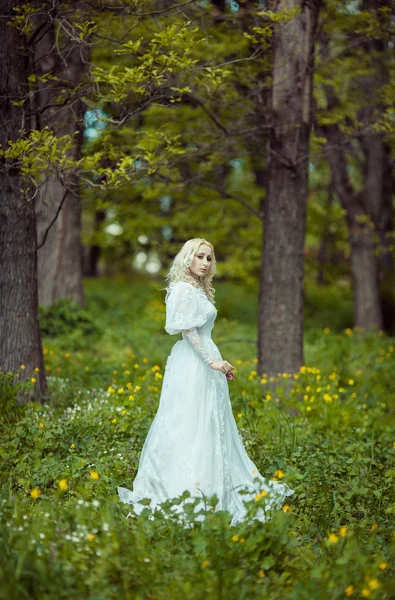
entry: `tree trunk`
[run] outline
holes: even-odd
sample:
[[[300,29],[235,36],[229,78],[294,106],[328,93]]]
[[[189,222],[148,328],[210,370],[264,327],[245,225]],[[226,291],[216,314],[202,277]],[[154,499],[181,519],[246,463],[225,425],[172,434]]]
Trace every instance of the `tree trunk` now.
[[[37,219],[38,247],[38,269],[39,303],[43,305],[49,305],[59,298],[70,298],[85,306],[82,281],[83,273],[81,235],[81,206],[79,181],[73,173],[64,173],[61,178],[51,172],[41,184],[35,205]],[[78,160],[81,154],[84,106],[81,98],[76,95],[76,90],[82,81],[87,63],[87,50],[83,44],[69,39],[62,39],[62,33],[55,32],[56,20],[43,22],[48,16],[37,18],[37,30],[44,26],[43,32],[36,36],[33,48],[34,64],[33,68],[38,77],[51,73],[57,80],[38,83],[35,96],[36,100],[37,130],[48,126],[57,136],[72,135],[79,131],[68,157],[73,160]],[[73,10],[78,10],[78,3],[74,3]]]
[[[325,154],[331,169],[334,186],[344,209],[346,210],[351,250],[351,267],[353,283],[354,307],[354,322],[356,327],[365,330],[376,328],[381,329],[382,325],[378,276],[378,261],[375,252],[375,238],[374,215],[369,212],[364,204],[364,189],[360,194],[356,193],[349,178],[347,170],[347,162],[342,135],[337,124],[323,126],[322,130],[329,142],[325,148]],[[365,220],[370,217],[370,223]]]
[[[314,55],[314,40],[319,8],[318,3],[301,4],[295,0],[280,0],[277,5],[277,11],[301,7],[300,14],[287,23],[276,26],[273,41],[274,59],[272,97],[272,127],[269,146],[269,177],[268,190],[264,205],[263,261],[261,271],[258,346],[258,372],[274,375],[280,372],[296,372],[303,363],[303,294],[304,250],[308,172],[308,149],[311,124],[311,98]]]
[[[3,372],[19,370],[22,364],[25,368],[20,371],[19,379],[24,380],[34,376],[36,380],[33,394],[20,394],[19,399],[24,402],[33,399],[38,394],[43,395],[47,393],[47,389],[38,316],[37,279],[36,221],[33,202],[20,191],[24,186],[18,166],[4,160],[0,174],[0,255],[1,259],[0,278],[0,367]],[[21,3],[9,0],[2,3],[2,17],[0,21],[0,142],[2,149],[6,149],[10,141],[20,138],[22,128],[27,132],[29,128],[25,118],[25,107],[13,104],[27,97],[27,58],[21,50],[24,41],[18,30],[8,24],[14,9]],[[35,368],[39,369],[38,373],[33,372]]]
[[[90,246],[84,248],[85,253],[84,268],[84,276],[89,277],[97,277],[99,274],[98,267],[99,257],[100,259],[101,248],[99,244],[96,243]],[[93,224],[94,233],[98,233],[102,224],[106,217],[106,210],[95,210],[94,219],[94,226]]]

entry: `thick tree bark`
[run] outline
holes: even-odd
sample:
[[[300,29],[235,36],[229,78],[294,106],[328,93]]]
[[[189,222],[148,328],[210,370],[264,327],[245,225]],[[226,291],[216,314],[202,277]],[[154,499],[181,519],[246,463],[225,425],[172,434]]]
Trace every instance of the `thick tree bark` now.
[[[306,205],[308,174],[308,149],[311,121],[311,97],[314,55],[314,43],[319,7],[319,3],[301,3],[294,0],[280,0],[277,4],[277,10],[301,8],[300,14],[289,22],[276,27],[273,40],[274,59],[272,97],[272,128],[269,146],[269,177],[268,190],[264,205],[263,255],[260,284],[260,297],[258,351],[258,372],[274,375],[278,372],[296,372],[303,363],[303,292],[304,246],[306,219]]]
[[[38,394],[43,395],[47,393],[47,389],[38,316],[37,281],[36,219],[33,204],[21,191],[25,184],[22,180],[20,171],[17,165],[3,160],[0,169],[0,255],[1,262],[0,275],[0,369],[4,372],[19,370],[22,364],[25,368],[20,371],[19,379],[23,380],[35,376],[36,380],[34,395],[21,394],[18,400],[25,401],[32,399]],[[27,60],[21,49],[24,41],[18,31],[8,24],[14,10],[20,3],[16,1],[3,1],[0,23],[0,144],[3,150],[7,148],[9,141],[16,140],[20,137],[22,128],[28,132],[28,124],[25,119],[25,107],[13,104],[20,101],[27,96]],[[39,369],[38,373],[33,372],[35,368]]]
[[[43,305],[49,305],[59,298],[71,298],[82,305],[85,304],[82,281],[83,274],[81,237],[81,207],[79,181],[73,173],[63,173],[61,178],[51,172],[42,183],[35,203],[38,239],[38,269],[39,303]],[[37,129],[48,127],[54,131],[57,136],[72,135],[79,130],[73,147],[69,153],[69,158],[77,161],[81,154],[84,106],[82,100],[74,93],[82,81],[87,63],[87,49],[81,43],[67,39],[63,39],[59,32],[55,32],[55,14],[51,16],[51,21],[45,21],[49,15],[40,16],[36,24],[39,33],[34,39],[33,53],[34,59],[34,71],[38,77],[49,73],[58,79],[39,84],[35,95],[36,101]],[[73,10],[78,10],[78,3],[74,3]]]

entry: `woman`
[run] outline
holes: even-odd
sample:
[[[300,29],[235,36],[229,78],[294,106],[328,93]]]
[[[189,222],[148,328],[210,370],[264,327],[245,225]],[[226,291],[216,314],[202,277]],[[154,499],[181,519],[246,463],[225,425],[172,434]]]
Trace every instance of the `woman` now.
[[[216,268],[213,246],[207,240],[198,238],[187,241],[175,258],[166,278],[169,284],[166,297],[166,319],[165,330],[171,335],[182,333],[182,338],[173,347],[167,361],[158,409],[145,441],[132,491],[122,487],[117,487],[121,502],[132,504],[135,513],[140,514],[144,507],[139,501],[144,498],[151,498],[151,508],[188,490],[192,499],[198,497],[202,499],[194,511],[204,507],[204,500],[215,493],[219,500],[214,510],[228,510],[232,516],[231,526],[241,521],[247,515],[243,500],[253,498],[260,491],[263,497],[267,491],[265,510],[259,510],[255,518],[263,521],[267,520],[267,509],[280,508],[285,497],[295,493],[286,484],[264,479],[246,453],[232,413],[227,380],[234,380],[234,367],[222,357],[211,336],[217,313],[214,303],[212,281]],[[248,495],[237,492],[243,488],[248,491]],[[175,510],[182,513],[182,505]]]

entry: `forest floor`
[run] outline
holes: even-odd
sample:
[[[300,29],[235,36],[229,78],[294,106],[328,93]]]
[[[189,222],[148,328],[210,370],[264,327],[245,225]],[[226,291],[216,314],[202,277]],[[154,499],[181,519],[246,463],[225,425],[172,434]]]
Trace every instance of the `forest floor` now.
[[[229,383],[233,412],[248,454],[265,477],[286,482],[296,493],[265,523],[254,521],[229,528],[231,517],[226,511],[212,511],[216,498],[209,499],[204,522],[193,522],[185,529],[171,517],[171,505],[180,503],[180,498],[166,502],[167,515],[150,520],[150,510],[136,519],[125,519],[130,507],[119,502],[117,485],[131,489],[144,439],[157,409],[166,359],[177,337],[165,334],[164,284],[151,280],[85,280],[87,308],[79,311],[64,303],[41,313],[45,364],[50,394],[48,403],[17,407],[11,375],[0,375],[1,393],[0,450],[0,599],[108,600],[113,599],[169,600],[214,598],[219,600],[368,598],[384,600],[395,598],[395,427],[394,339],[380,332],[361,335],[352,328],[352,302],[348,289],[307,286],[305,305],[305,363],[298,374],[279,373],[275,378],[259,377],[256,370],[256,331],[257,290],[228,283],[217,283],[218,316],[212,335],[223,356],[236,366],[236,380]],[[251,515],[265,500],[258,496],[250,502]]]

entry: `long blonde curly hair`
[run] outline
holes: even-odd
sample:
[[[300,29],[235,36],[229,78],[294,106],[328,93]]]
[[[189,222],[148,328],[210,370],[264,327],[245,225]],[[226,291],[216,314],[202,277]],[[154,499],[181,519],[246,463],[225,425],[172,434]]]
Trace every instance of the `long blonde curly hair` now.
[[[212,303],[215,304],[214,296],[216,291],[212,286],[212,279],[216,272],[216,263],[213,245],[205,239],[201,238],[194,238],[186,241],[181,249],[175,257],[168,273],[165,278],[169,286],[177,282],[182,281],[189,283],[195,287],[201,289]],[[201,279],[198,282],[193,276],[189,268],[194,258],[198,251],[201,244],[206,244],[211,248],[212,252],[210,267]],[[166,299],[170,289],[171,288],[167,287]]]

